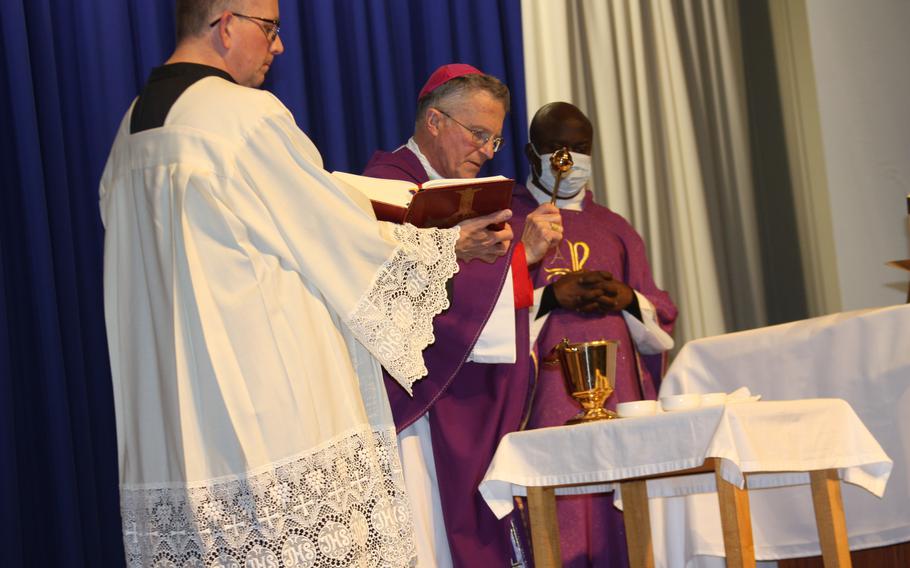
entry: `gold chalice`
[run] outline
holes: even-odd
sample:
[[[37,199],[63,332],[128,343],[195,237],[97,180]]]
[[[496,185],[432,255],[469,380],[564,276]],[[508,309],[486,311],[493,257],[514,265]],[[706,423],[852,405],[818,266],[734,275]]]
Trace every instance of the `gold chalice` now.
[[[600,340],[572,344],[566,338],[554,348],[557,352],[568,392],[582,407],[583,411],[565,423],[568,425],[606,419],[618,418],[616,414],[603,406],[615,389],[615,372],[618,341],[610,340]]]

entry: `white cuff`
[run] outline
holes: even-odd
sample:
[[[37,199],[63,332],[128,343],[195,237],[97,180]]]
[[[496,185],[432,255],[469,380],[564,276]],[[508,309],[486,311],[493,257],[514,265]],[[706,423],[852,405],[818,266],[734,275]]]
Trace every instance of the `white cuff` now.
[[[642,319],[640,320],[633,315],[624,310],[622,312],[631,336],[639,353],[646,355],[658,354],[673,348],[674,344],[673,338],[659,326],[655,307],[645,296],[633,290],[637,298]]]

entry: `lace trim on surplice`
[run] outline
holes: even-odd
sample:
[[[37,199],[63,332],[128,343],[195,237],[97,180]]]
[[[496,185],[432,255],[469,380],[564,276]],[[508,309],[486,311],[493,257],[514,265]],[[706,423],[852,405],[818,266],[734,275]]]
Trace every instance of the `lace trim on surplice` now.
[[[301,455],[240,476],[190,484],[159,486],[121,486],[121,508],[127,563],[130,567],[182,568],[187,567],[250,567],[279,568],[356,566],[365,568],[411,566],[417,564],[409,505],[405,493],[394,430],[376,431],[365,429],[348,434]]]
[[[454,248],[460,230],[418,229],[410,225],[398,225],[392,231],[400,245],[378,273],[372,287],[359,302],[349,322],[352,331],[371,351],[394,378],[410,393],[413,383],[427,373],[422,354],[423,349],[434,341],[432,319],[449,305],[445,287],[446,283],[458,270]]]

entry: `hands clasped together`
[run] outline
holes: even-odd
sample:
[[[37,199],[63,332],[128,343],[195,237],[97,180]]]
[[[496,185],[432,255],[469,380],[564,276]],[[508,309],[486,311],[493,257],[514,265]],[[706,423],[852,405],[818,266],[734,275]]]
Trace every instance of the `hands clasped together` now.
[[[632,303],[634,294],[631,288],[623,282],[614,279],[610,273],[605,271],[578,271],[567,273],[558,280],[552,284],[554,295],[561,308],[586,313],[602,313],[623,310]]]

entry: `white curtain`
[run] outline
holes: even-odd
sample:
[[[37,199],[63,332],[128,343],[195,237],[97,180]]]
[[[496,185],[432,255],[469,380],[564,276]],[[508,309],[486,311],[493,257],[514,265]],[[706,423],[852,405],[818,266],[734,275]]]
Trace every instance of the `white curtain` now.
[[[761,263],[754,206],[738,18],[735,3],[721,0],[522,0],[528,110],[531,116],[544,103],[561,100],[577,104],[595,124],[594,187],[596,200],[627,218],[645,238],[657,283],[669,291],[681,310],[675,334],[678,346],[691,339],[765,324]]]

